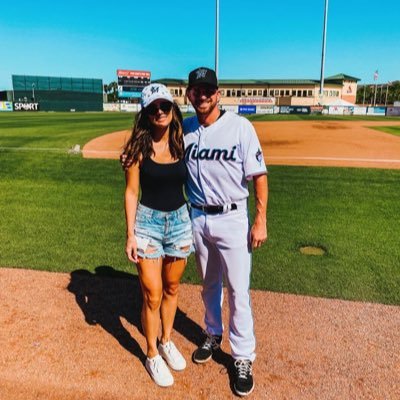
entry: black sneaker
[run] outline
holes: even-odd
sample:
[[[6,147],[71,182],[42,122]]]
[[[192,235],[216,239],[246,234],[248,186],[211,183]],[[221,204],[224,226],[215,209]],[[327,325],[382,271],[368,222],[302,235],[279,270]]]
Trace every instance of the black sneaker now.
[[[222,336],[212,335],[205,331],[203,332],[206,336],[205,340],[202,345],[197,348],[193,354],[193,361],[200,364],[206,362],[210,360],[214,351],[218,350],[222,341]]]
[[[253,391],[254,387],[254,383],[252,373],[252,361],[245,359],[239,359],[234,361],[234,366],[235,372],[234,389],[236,393],[241,396],[247,396]]]

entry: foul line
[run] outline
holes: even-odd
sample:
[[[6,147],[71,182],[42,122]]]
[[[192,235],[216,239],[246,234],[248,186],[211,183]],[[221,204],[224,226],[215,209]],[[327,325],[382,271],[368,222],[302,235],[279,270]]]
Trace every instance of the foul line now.
[[[379,159],[357,158],[351,158],[329,157],[294,157],[266,156],[265,158],[268,160],[305,160],[328,161],[341,161],[360,162],[383,163],[400,163],[400,160],[396,159]]]
[[[53,152],[68,152],[68,149],[62,148],[41,148],[13,147],[0,147],[0,151],[34,151]]]
[[[82,152],[83,153],[93,153],[100,154],[105,153],[110,154],[117,154],[117,155],[121,154],[122,150],[121,148],[121,151],[109,150],[87,150],[83,149]]]

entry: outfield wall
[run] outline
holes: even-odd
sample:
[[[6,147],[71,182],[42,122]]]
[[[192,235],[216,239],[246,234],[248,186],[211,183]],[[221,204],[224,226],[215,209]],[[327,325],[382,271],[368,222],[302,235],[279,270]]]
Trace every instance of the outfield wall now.
[[[249,105],[221,105],[221,109],[239,114],[312,114],[345,115],[386,116],[400,116],[400,107],[378,107],[356,106],[292,106],[262,105]],[[138,112],[141,108],[140,104],[108,103],[103,103],[103,110],[109,112]],[[180,110],[184,113],[194,113],[195,111],[191,105],[180,105]]]
[[[103,111],[103,86],[102,79],[86,78],[53,77],[47,76],[12,75],[13,91],[13,98],[14,104],[38,104],[37,110],[46,111]],[[18,110],[23,109],[23,106],[15,106],[13,110]]]
[[[355,106],[295,106],[241,105],[222,105],[221,109],[239,114],[301,114],[350,115],[381,116],[400,116],[400,106],[396,107],[377,107]],[[97,107],[92,107],[93,103],[84,101],[79,102],[72,100],[71,102],[65,101],[61,101],[59,109],[54,110],[54,103],[49,104],[45,101],[37,102],[18,102],[0,101],[0,112],[48,111],[51,104],[51,111],[94,111],[117,112],[129,112],[134,113],[140,111],[141,107],[140,104],[126,103],[101,103],[101,110]],[[195,111],[191,105],[180,105],[181,113],[194,113]]]

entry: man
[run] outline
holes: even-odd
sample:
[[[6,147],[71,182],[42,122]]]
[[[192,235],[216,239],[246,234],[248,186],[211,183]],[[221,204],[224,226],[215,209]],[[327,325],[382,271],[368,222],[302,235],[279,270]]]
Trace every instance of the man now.
[[[233,113],[220,110],[218,106],[220,95],[215,71],[201,66],[189,73],[187,96],[197,115],[184,121],[185,158],[188,169],[187,194],[190,201],[197,266],[203,281],[202,297],[205,307],[205,342],[192,354],[195,363],[204,363],[210,360],[214,351],[220,347],[223,330],[221,311],[223,295],[223,277],[227,287],[230,314],[229,323],[229,338],[235,370],[234,389],[237,394],[243,396],[250,394],[254,388],[254,382],[252,374],[252,364],[255,358],[255,341],[249,288],[251,267],[251,251],[261,246],[267,240],[267,230],[266,217],[268,194],[266,169],[260,144],[253,126],[248,120]],[[247,183],[253,179],[256,209],[255,219],[250,229],[248,216],[247,201],[249,195]]]

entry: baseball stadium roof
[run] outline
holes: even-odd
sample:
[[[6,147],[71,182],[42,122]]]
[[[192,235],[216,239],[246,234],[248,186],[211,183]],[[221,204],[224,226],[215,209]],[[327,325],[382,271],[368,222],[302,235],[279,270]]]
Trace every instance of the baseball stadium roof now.
[[[321,82],[319,80],[309,79],[220,79],[219,82],[220,85],[317,85]],[[360,81],[360,79],[346,74],[341,73],[336,75],[325,78],[325,82],[333,84],[342,84],[342,80],[353,81]],[[161,78],[153,81],[153,82],[160,83],[167,85],[181,85],[186,86],[188,82],[186,79],[179,79]]]
[[[238,85],[271,85],[278,84],[299,85],[310,84],[314,85],[319,83],[319,80],[301,79],[220,79],[219,82],[220,85],[227,85],[231,84]],[[164,78],[151,81],[155,83],[160,83],[168,85],[187,85],[188,81],[184,79],[172,79]]]
[[[238,84],[251,85],[251,84],[258,85],[273,85],[278,84],[282,85],[283,84],[294,85],[315,84],[320,81],[305,79],[269,79],[247,80],[241,80],[237,79],[233,80],[229,80],[221,79],[218,83],[222,85],[227,84],[227,85],[231,84],[240,85]]]
[[[341,81],[345,80],[350,81],[360,81],[360,79],[355,77],[350,76],[342,73],[339,74],[325,78],[325,81]]]

